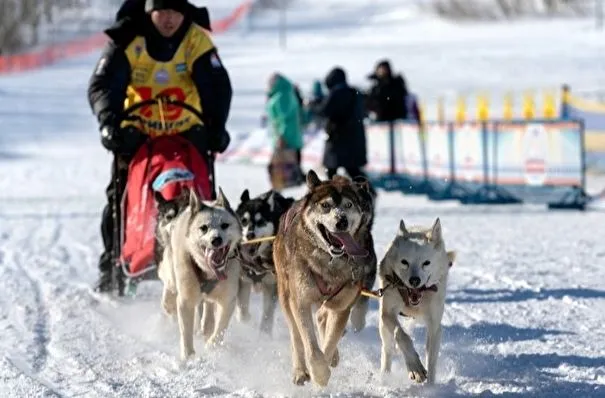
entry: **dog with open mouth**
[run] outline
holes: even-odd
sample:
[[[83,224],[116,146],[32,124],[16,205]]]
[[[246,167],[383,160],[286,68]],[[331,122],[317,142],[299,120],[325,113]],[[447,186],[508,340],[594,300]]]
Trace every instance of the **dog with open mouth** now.
[[[368,218],[358,190],[368,188],[367,184],[357,184],[347,179],[337,179],[321,181],[314,171],[310,170],[307,175],[308,193],[299,200],[282,216],[274,244],[273,256],[278,286],[278,297],[289,328],[293,366],[293,382],[300,386],[310,380],[321,387],[327,385],[331,374],[330,366],[336,367],[339,361],[337,345],[343,335],[352,307],[360,295],[364,277],[376,259],[368,243],[373,240],[368,227]],[[315,305],[320,308],[315,312],[321,348],[316,334],[312,309]]]
[[[429,385],[435,383],[437,362],[440,348],[442,331],[441,322],[445,306],[446,292],[448,275],[455,258],[455,253],[446,250],[440,221],[438,217],[431,228],[415,227],[408,229],[401,219],[399,230],[378,267],[378,276],[380,287],[383,292],[379,307],[379,327],[382,344],[381,361],[381,372],[390,372],[394,347],[396,345],[402,352],[410,379],[419,383],[426,381]],[[404,330],[398,320],[399,315],[416,319],[424,323],[427,328],[425,367],[422,363],[410,337]]]
[[[239,219],[220,188],[216,201],[202,201],[194,190],[190,190],[188,204],[172,222],[169,243],[160,263],[158,274],[163,283],[162,307],[170,316],[176,313],[180,332],[180,359],[185,360],[194,355],[193,337],[196,323],[195,311],[201,314],[200,329],[206,341],[206,347],[212,347],[221,343],[235,308],[240,274],[240,264],[236,256],[236,250],[242,237]]]
[[[270,190],[251,199],[249,190],[245,188],[240,198],[240,203],[236,211],[241,221],[243,240],[239,252],[242,269],[240,280],[237,303],[237,314],[239,319],[245,322],[250,319],[249,305],[251,292],[254,286],[256,292],[262,292],[263,298],[263,309],[259,330],[271,336],[274,320],[274,315],[277,304],[277,285],[274,273],[274,266],[272,254],[273,248],[273,243],[269,241],[248,244],[247,242],[256,239],[273,237],[278,229],[280,218],[291,206],[295,199],[285,197],[275,190]]]

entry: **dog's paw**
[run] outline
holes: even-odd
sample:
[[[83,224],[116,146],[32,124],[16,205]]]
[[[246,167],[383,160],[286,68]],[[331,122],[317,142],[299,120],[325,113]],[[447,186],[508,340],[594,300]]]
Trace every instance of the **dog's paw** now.
[[[189,350],[185,349],[182,349],[180,355],[180,360],[182,364],[184,364],[195,358],[195,352],[193,349]]]
[[[427,378],[427,371],[421,362],[417,354],[416,354],[414,358],[410,361],[406,360],[406,364],[408,369],[408,373],[410,380],[420,383],[424,382]]]
[[[310,361],[310,365],[309,367],[311,379],[314,383],[321,387],[327,386],[329,380],[331,375],[331,371],[327,361],[321,356],[321,359],[317,359]]]
[[[332,357],[330,364],[331,367],[336,368],[338,365],[340,361],[339,349],[336,349]]]
[[[212,350],[222,346],[223,342],[223,341],[222,337],[216,336],[212,336],[206,340],[205,347],[206,350]]]
[[[295,369],[293,373],[293,383],[300,386],[304,385],[306,382],[310,381],[310,376],[306,370],[304,369]]]

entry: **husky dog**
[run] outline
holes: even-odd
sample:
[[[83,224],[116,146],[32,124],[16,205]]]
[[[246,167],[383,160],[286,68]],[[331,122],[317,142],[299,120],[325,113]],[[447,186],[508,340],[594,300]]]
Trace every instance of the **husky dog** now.
[[[208,348],[222,343],[223,335],[229,323],[235,307],[241,266],[235,256],[236,249],[241,240],[241,227],[239,220],[220,187],[217,201],[207,202],[201,201],[194,189],[190,191],[189,203],[172,222],[169,242],[163,256],[158,272],[163,284],[162,306],[169,315],[176,313],[180,331],[180,359],[185,360],[195,354],[193,342],[195,323],[195,311],[199,304],[203,307],[201,329]]]
[[[295,202],[287,213],[282,216],[274,244],[273,256],[278,284],[278,295],[290,332],[293,367],[293,383],[301,385],[310,380],[321,386],[327,385],[331,374],[330,366],[335,367],[339,361],[337,345],[342,336],[352,308],[360,294],[364,278],[376,261],[370,246],[372,239],[368,222],[369,218],[359,193],[359,189],[368,190],[368,184],[356,184],[347,179],[336,179],[322,182],[312,169],[307,175],[308,193],[301,199]],[[313,305],[319,307],[316,313],[319,336],[321,340],[321,349],[315,332],[312,309]]]
[[[375,192],[366,178],[358,177],[354,179],[355,187],[360,199],[365,218],[363,223],[367,225],[367,230],[371,233],[374,221],[375,211]],[[358,332],[364,329],[366,317],[369,305],[369,297],[361,295],[357,300],[351,312],[350,319],[354,332]],[[371,238],[366,241],[366,247],[370,252],[371,256],[368,260],[368,264],[369,268],[365,275],[363,283],[363,288],[370,290],[372,289],[376,279],[377,267],[377,261],[373,241]],[[332,178],[337,180],[343,178],[337,175]],[[369,233],[367,236],[370,237]]]
[[[169,239],[172,222],[181,211],[186,207],[188,200],[188,191],[184,189],[180,196],[174,200],[166,200],[159,191],[154,191],[154,195],[157,211],[155,233],[154,256],[154,261],[157,266],[161,263],[165,249],[169,242]]]
[[[252,199],[247,188],[240,197],[241,202],[236,211],[242,226],[243,241],[239,251],[242,268],[237,302],[239,319],[247,322],[250,318],[249,308],[250,294],[253,286],[263,292],[263,310],[260,327],[261,331],[270,335],[272,331],[274,314],[277,303],[277,286],[274,271],[274,266],[272,254],[273,246],[271,241],[246,244],[249,240],[266,237],[272,237],[277,232],[280,218],[290,207],[295,200],[291,198],[286,198],[276,191],[270,190]]]
[[[439,354],[442,331],[441,322],[444,310],[447,282],[449,270],[454,261],[455,253],[446,251],[439,218],[438,217],[430,229],[412,228],[408,231],[402,219],[397,235],[391,243],[383,259],[379,265],[379,282],[384,294],[380,302],[380,315],[379,326],[382,343],[381,362],[381,371],[390,373],[394,344],[402,351],[410,379],[420,383],[426,380],[430,385],[435,382],[437,360]],[[428,372],[421,362],[410,337],[401,326],[397,318],[398,314],[422,320],[427,328],[426,353],[426,361]]]

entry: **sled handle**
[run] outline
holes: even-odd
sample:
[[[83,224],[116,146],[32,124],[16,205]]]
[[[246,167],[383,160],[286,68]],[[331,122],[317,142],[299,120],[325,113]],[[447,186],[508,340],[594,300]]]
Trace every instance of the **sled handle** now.
[[[140,117],[132,115],[133,112],[143,107],[153,105],[159,104],[160,102],[164,103],[168,105],[174,105],[180,107],[189,111],[195,115],[202,123],[203,121],[203,114],[192,106],[182,101],[169,99],[170,98],[154,98],[138,102],[125,109],[118,118],[118,122],[120,123],[127,120],[130,121],[136,121],[141,119]]]

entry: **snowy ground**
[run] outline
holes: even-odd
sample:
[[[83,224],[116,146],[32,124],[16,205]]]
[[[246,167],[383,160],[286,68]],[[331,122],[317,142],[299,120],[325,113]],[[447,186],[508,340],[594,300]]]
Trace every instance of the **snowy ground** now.
[[[411,386],[399,357],[391,377],[381,377],[378,370],[380,346],[374,301],[367,328],[358,335],[347,334],[342,343],[342,360],[326,390],[291,386],[289,341],[283,317],[278,314],[273,341],[260,339],[256,330],[259,306],[255,296],[253,325],[231,324],[224,349],[208,353],[198,341],[198,360],[183,370],[177,367],[177,327],[160,315],[158,282],[141,286],[141,294],[135,301],[117,302],[99,299],[88,292],[96,277],[96,262],[101,246],[98,226],[111,159],[100,147],[84,91],[95,61],[95,56],[65,62],[41,71],[0,78],[0,357],[0,397],[59,396],[112,397],[223,396],[227,397],[292,396],[466,396],[477,395],[592,397],[605,396],[605,314],[605,247],[603,243],[605,216],[601,213],[551,212],[536,206],[494,207],[465,207],[395,194],[381,194],[375,230],[376,247],[381,257],[402,216],[410,223],[429,223],[441,216],[448,248],[458,251],[458,260],[451,272],[438,386],[431,388]],[[388,54],[414,78],[414,87],[428,92],[472,86],[549,85],[562,76],[577,83],[598,84],[603,63],[595,54],[603,45],[573,23],[547,46],[543,29],[526,23],[505,31],[502,27],[456,28],[437,22],[408,21],[402,28],[410,31],[386,41],[387,22],[373,26],[370,6],[348,16],[366,21],[359,28],[346,21],[332,29],[300,30],[290,36],[288,53],[279,52],[276,34],[268,30],[241,37],[239,31],[216,39],[233,77],[236,94],[230,130],[239,131],[257,126],[266,76],[274,69],[283,70],[305,84],[326,72],[334,62],[346,63],[358,81],[380,55]],[[257,193],[269,188],[263,168],[219,164],[217,179],[234,203],[245,186]],[[531,65],[538,52],[563,57],[554,68]],[[414,331],[417,350],[424,352],[423,328]],[[528,51],[520,51],[518,41],[531,30],[536,36],[525,36]],[[482,73],[489,68],[498,79]],[[339,38],[339,42],[324,38],[328,34]]]

